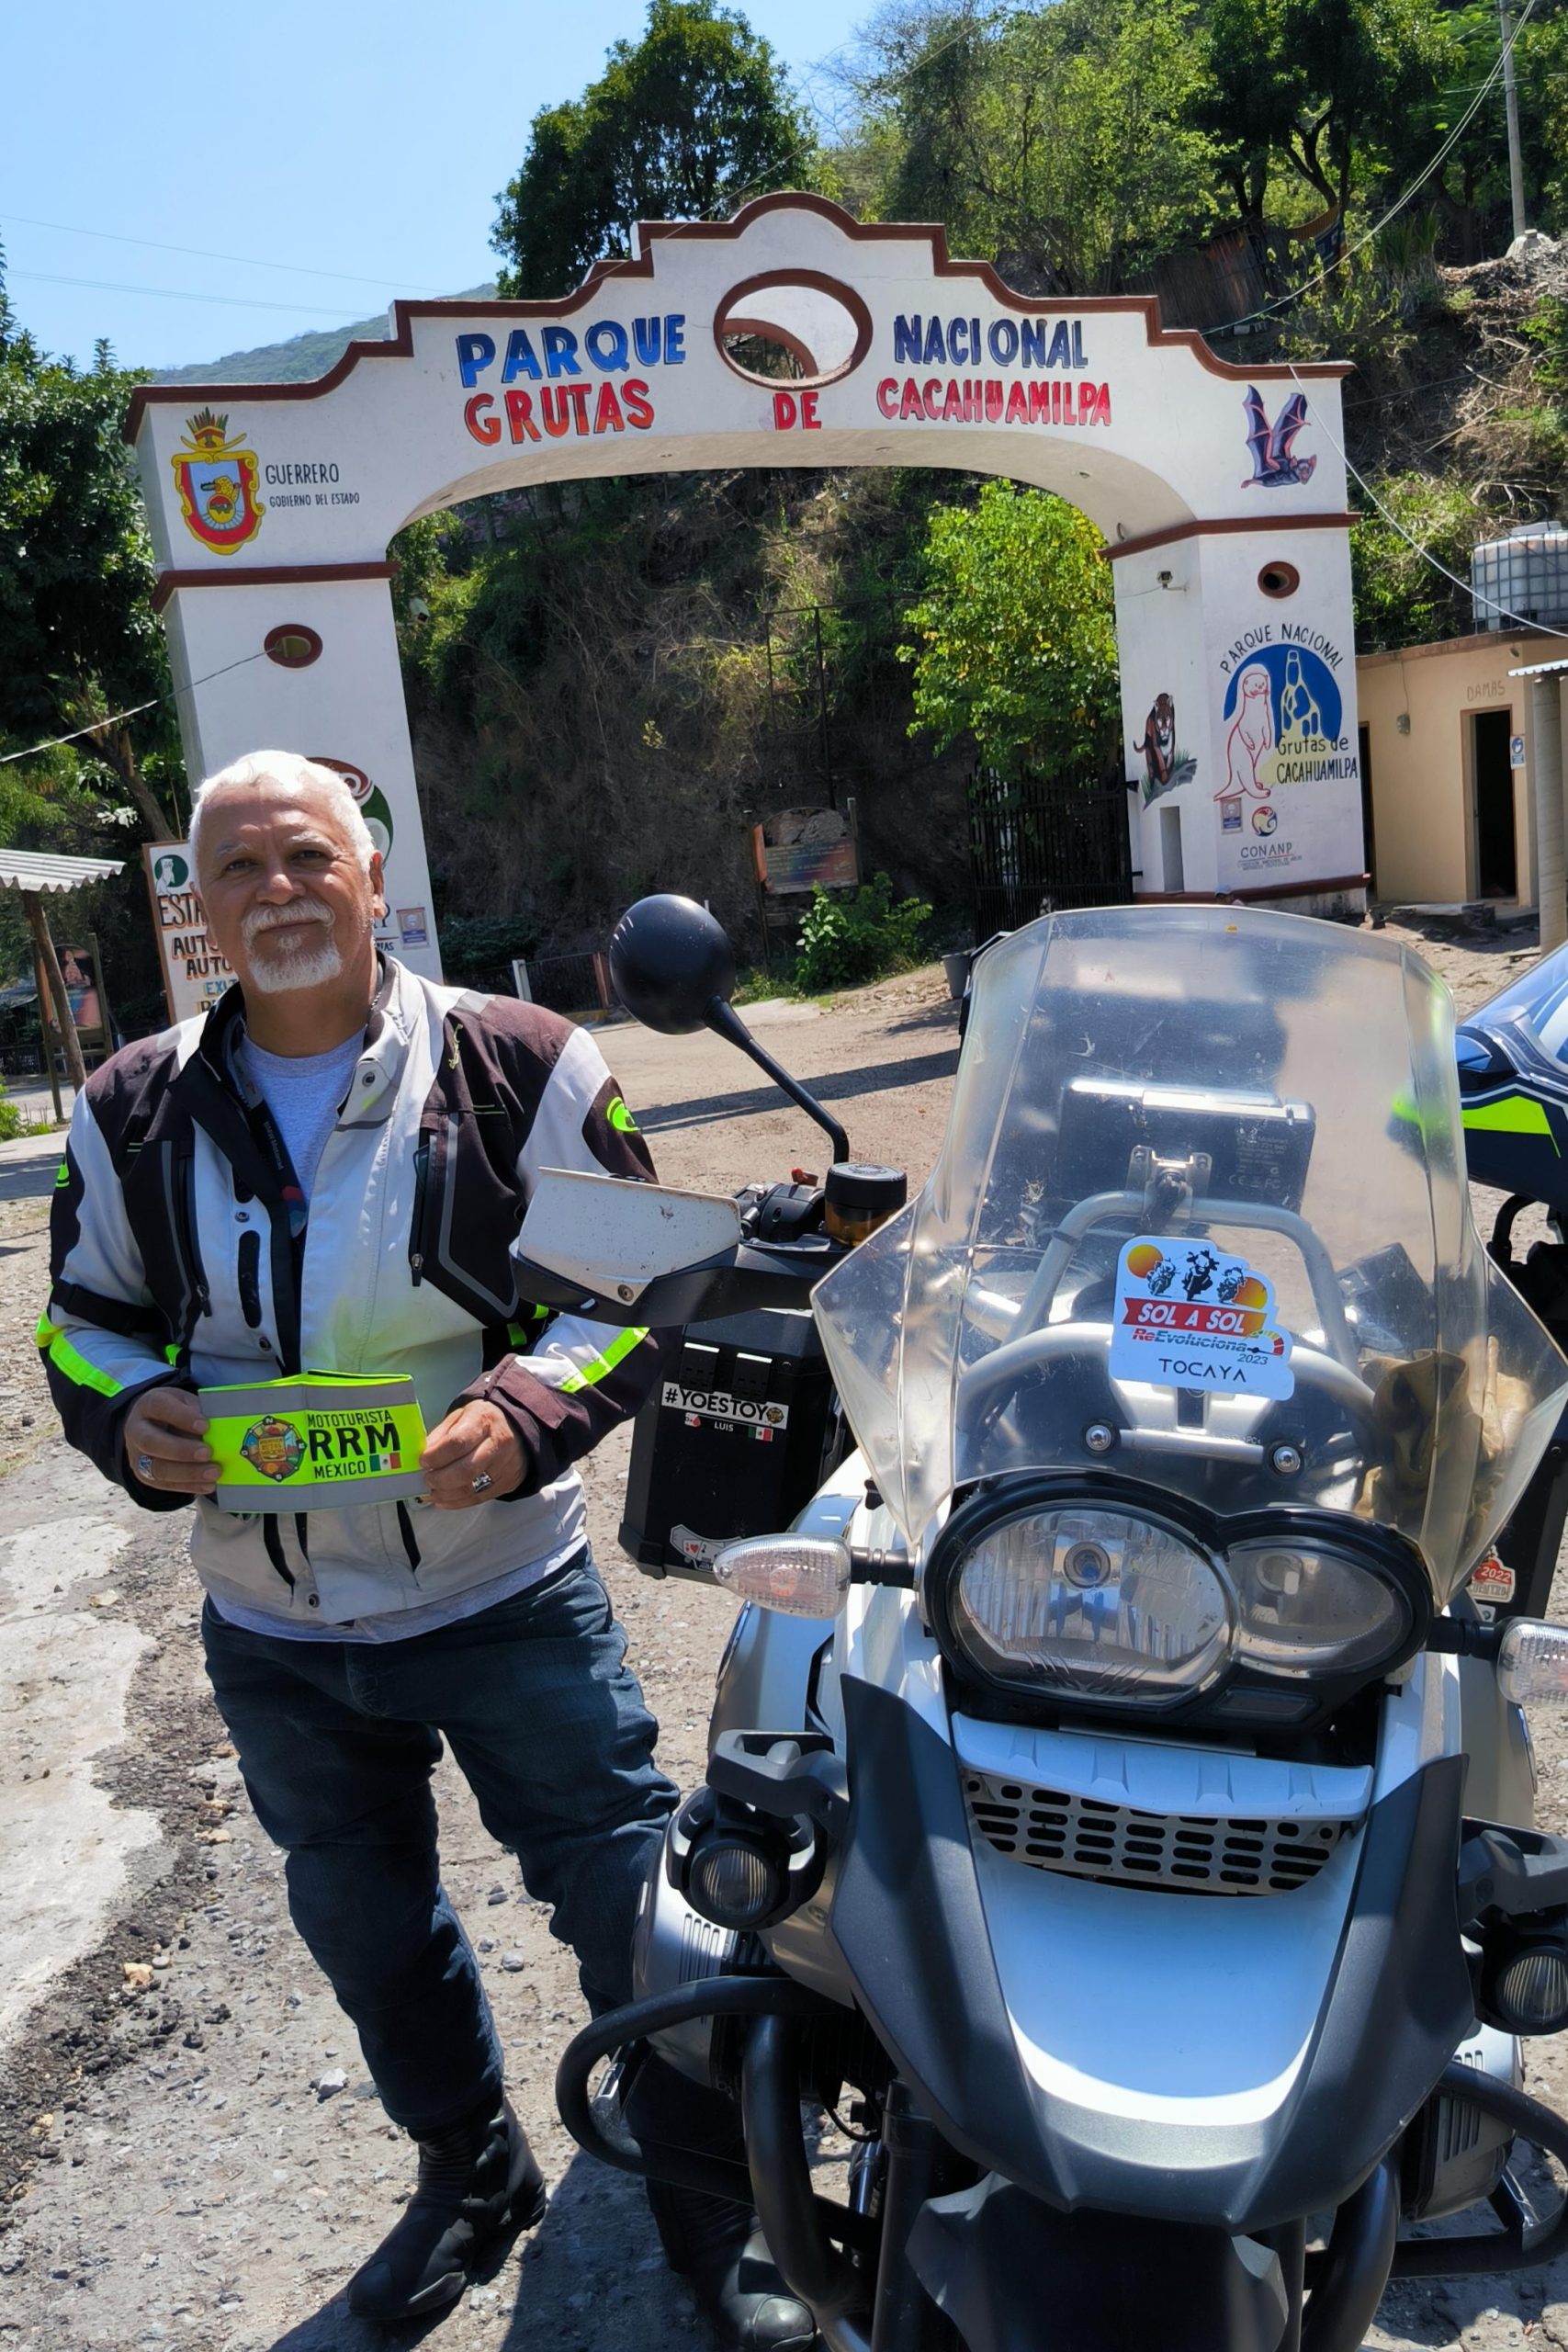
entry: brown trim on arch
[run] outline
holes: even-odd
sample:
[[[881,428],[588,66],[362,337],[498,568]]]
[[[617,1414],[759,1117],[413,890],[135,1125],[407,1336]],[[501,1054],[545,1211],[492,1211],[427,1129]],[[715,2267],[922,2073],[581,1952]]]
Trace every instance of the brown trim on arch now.
[[[1217,905],[1242,904],[1371,887],[1371,874],[1364,872],[1356,875],[1280,883],[1219,892],[1137,893],[1133,905],[1196,904]]]
[[[759,380],[739,367],[725,348],[724,336],[739,332],[741,322],[730,316],[731,306],[780,285],[803,286],[822,292],[841,304],[854,322],[856,333],[851,355],[840,367],[825,372],[814,370],[809,379],[796,379],[798,390],[816,390],[845,379],[861,364],[870,348],[875,327],[868,304],[858,290],[827,274],[813,270],[784,267],[761,273],[728,289],[714,317],[713,335],[720,358],[740,380],[755,385]],[[777,327],[764,327],[761,332],[791,349],[805,350]]]
[[[135,442],[148,405],[222,400],[237,402],[310,401],[333,390],[363,359],[412,356],[412,322],[417,318],[486,319],[563,319],[584,308],[610,282],[646,281],[653,277],[652,247],[660,243],[736,241],[757,218],[782,208],[807,211],[834,224],[855,244],[925,239],[930,244],[933,277],[976,282],[1003,305],[1021,313],[1081,315],[1142,313],[1149,347],[1186,346],[1204,371],[1235,382],[1335,380],[1353,371],[1351,362],[1238,365],[1217,358],[1196,330],[1164,328],[1155,296],[1032,298],[1010,288],[989,263],[952,259],[941,224],[861,222],[829,199],[805,192],[783,191],[756,198],[726,223],[668,221],[639,224],[640,255],[595,264],[576,291],[553,301],[396,300],[391,307],[396,328],[392,337],[353,342],[325,376],[305,384],[140,386],[131,397],[123,430],[127,441]]]
[[[323,583],[396,577],[400,567],[395,560],[317,565],[253,566],[235,571],[198,570],[170,570],[159,574],[151,599],[153,611],[160,614],[176,591],[197,588]]]
[[[1111,561],[1196,537],[1249,534],[1277,530],[1348,528],[1362,518],[1356,513],[1348,511],[1318,514],[1261,514],[1255,520],[1247,517],[1192,518],[1168,527],[1106,546],[1101,554]]]

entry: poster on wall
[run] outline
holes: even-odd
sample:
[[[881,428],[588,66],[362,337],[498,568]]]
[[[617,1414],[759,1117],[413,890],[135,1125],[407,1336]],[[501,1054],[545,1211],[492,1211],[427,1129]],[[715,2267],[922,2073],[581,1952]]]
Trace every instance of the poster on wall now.
[[[102,1056],[112,1050],[106,996],[96,940],[86,946],[58,945],[57,952],[66,995],[80,1046],[86,1056]],[[60,1050],[62,1043],[46,972],[40,972],[41,1012],[51,1046]]]
[[[1222,890],[1350,875],[1363,863],[1359,766],[1356,745],[1343,726],[1343,695],[1336,673],[1345,668],[1343,651],[1318,630],[1266,624],[1249,632],[1220,662],[1224,684],[1219,731],[1221,778],[1213,797],[1218,834],[1218,884]]]
[[[814,888],[852,888],[859,880],[856,844],[844,816],[835,809],[798,808],[775,812],[752,829],[757,876],[762,889],[770,895],[807,894]]]
[[[165,995],[172,1023],[208,1012],[236,978],[231,966],[211,943],[194,886],[194,865],[186,842],[168,842],[143,844],[143,855]]]

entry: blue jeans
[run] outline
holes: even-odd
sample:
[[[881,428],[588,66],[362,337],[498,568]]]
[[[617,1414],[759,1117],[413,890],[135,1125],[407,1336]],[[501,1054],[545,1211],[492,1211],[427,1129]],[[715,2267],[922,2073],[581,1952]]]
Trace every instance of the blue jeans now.
[[[501,2098],[503,2060],[474,1953],[439,1880],[436,1816],[429,1779],[445,1736],[491,1836],[516,1851],[527,1892],[553,1906],[552,1931],[577,1952],[584,1992],[595,2010],[630,1998],[630,1949],[639,1895],[678,1792],[651,1761],[657,1726],[625,1661],[626,1639],[588,1554],[536,1587],[483,1612],[400,1643],[365,1645],[288,1641],[236,1628],[205,1607],[202,1623],[209,1672],[258,1821],[285,1853],[291,1917],[358,2032],[366,2062],[389,2117],[418,2137],[432,2136]]]

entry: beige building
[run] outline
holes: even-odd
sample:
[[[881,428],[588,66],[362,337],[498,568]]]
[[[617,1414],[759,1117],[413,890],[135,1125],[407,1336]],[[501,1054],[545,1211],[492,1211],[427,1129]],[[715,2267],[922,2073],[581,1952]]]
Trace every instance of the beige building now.
[[[1562,639],[1529,628],[1506,633],[1492,631],[1357,659],[1366,856],[1375,898],[1385,902],[1440,904],[1488,900],[1505,908],[1536,903],[1531,763],[1532,683],[1509,672],[1562,652]]]

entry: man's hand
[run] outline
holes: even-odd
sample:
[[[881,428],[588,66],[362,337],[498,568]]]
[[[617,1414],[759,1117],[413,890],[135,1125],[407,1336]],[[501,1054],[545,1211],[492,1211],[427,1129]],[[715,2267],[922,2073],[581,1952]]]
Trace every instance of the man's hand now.
[[[425,1478],[424,1499],[437,1508],[454,1510],[472,1507],[510,1494],[522,1483],[528,1464],[525,1447],[498,1407],[484,1401],[469,1401],[445,1418],[429,1434],[420,1463]]]
[[[218,1468],[210,1448],[205,1442],[209,1424],[195,1396],[181,1388],[161,1385],[136,1400],[127,1416],[122,1438],[130,1468],[140,1483],[157,1491],[198,1496],[211,1494],[218,1484]]]

